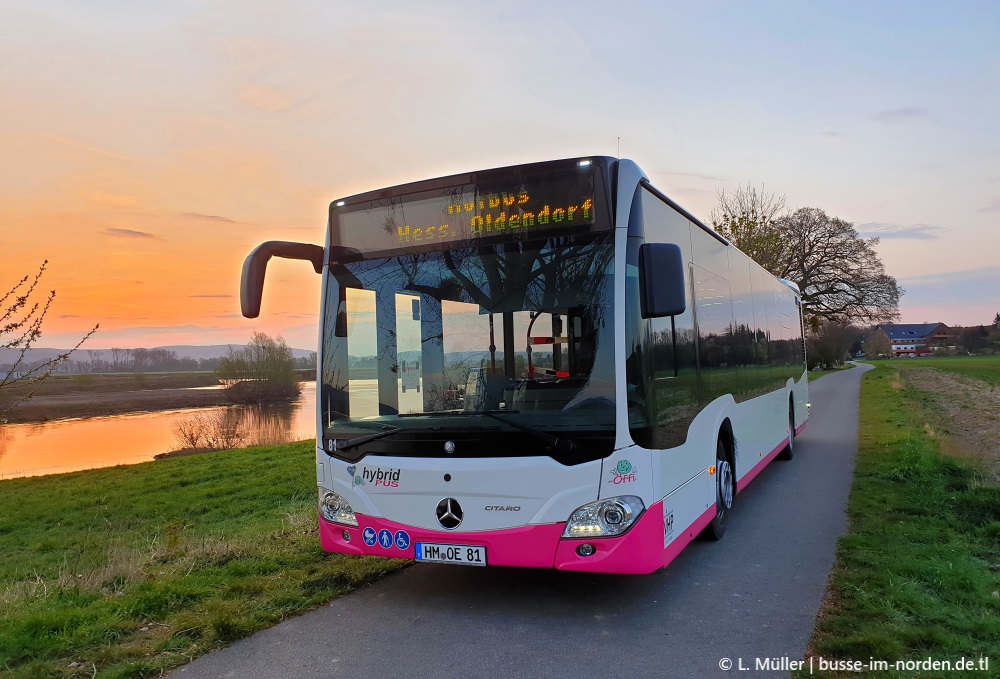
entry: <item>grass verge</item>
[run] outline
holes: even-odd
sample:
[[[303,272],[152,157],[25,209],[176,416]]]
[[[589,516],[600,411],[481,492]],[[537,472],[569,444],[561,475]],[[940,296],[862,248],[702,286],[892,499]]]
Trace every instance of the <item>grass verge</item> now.
[[[0,673],[13,677],[154,677],[210,650],[223,646],[401,568],[407,562],[326,554],[320,547],[316,514],[315,449],[311,441],[281,446],[253,448],[79,473],[0,481]]]
[[[859,455],[848,509],[850,532],[839,541],[837,560],[809,650],[815,656],[865,662],[932,659],[953,661],[991,655],[991,672],[977,672],[975,676],[995,676],[1000,657],[997,653],[1000,627],[1000,574],[990,569],[1000,562],[1000,489],[982,484],[982,478],[952,458],[942,456],[918,394],[910,394],[892,364],[881,364],[864,376],[861,391]],[[966,676],[962,671],[921,673],[911,670],[867,672],[877,677]],[[814,676],[840,676],[833,672]],[[842,676],[859,676],[851,671]]]
[[[907,370],[916,369],[934,369],[956,373],[981,380],[995,387],[1000,387],[1000,354],[984,356],[973,356],[935,357],[915,359],[897,359],[890,361],[873,361],[873,365],[891,365],[899,369]]]
[[[843,366],[822,370],[815,371],[813,370],[808,371],[808,379],[810,382],[832,373],[855,368],[855,363],[848,363]]]

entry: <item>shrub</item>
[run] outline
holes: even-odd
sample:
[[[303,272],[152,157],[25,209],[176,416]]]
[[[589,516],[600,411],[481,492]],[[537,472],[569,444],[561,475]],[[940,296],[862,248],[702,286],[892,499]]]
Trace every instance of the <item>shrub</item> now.
[[[272,338],[264,333],[254,332],[251,341],[241,349],[230,348],[227,356],[223,357],[216,373],[225,386],[226,394],[233,403],[262,403],[293,398],[299,394],[298,377],[295,368],[295,362],[290,349],[281,337]]]

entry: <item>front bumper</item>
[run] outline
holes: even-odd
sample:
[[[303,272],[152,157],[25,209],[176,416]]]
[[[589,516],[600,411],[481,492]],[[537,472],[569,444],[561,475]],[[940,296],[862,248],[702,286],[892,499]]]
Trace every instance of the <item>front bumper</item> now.
[[[662,501],[649,507],[626,534],[612,538],[561,538],[566,523],[533,525],[499,530],[460,533],[430,530],[408,526],[381,518],[357,514],[358,528],[331,523],[320,517],[321,546],[328,552],[414,559],[416,542],[463,545],[481,545],[487,547],[487,565],[525,567],[627,574],[648,574],[666,565],[712,520],[714,507],[677,536],[669,545],[665,546]],[[371,547],[364,542],[363,533],[369,527],[376,535],[386,530],[395,538],[387,549],[376,540]],[[584,542],[594,545],[595,553],[587,557],[579,556],[575,549]],[[406,536],[397,543],[396,536],[401,532]],[[345,530],[351,541],[344,540]]]

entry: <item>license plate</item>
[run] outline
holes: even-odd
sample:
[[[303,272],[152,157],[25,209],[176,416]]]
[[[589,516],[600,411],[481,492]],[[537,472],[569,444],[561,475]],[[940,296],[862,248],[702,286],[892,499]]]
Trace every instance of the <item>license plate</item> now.
[[[415,557],[416,561],[479,566],[486,566],[486,548],[482,546],[475,546],[423,543],[415,543]]]

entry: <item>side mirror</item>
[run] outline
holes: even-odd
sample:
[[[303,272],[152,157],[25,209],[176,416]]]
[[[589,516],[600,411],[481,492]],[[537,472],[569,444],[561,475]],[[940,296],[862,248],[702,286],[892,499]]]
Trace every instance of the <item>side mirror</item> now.
[[[658,318],[682,314],[686,308],[684,264],[680,247],[676,244],[646,243],[640,246],[639,257],[641,272],[640,305],[642,318]]]
[[[259,315],[266,267],[267,263],[272,256],[310,261],[317,273],[322,273],[324,262],[324,248],[317,245],[303,243],[279,241],[269,241],[260,245],[252,251],[245,260],[242,271],[240,296],[242,315],[248,318],[255,318]]]

